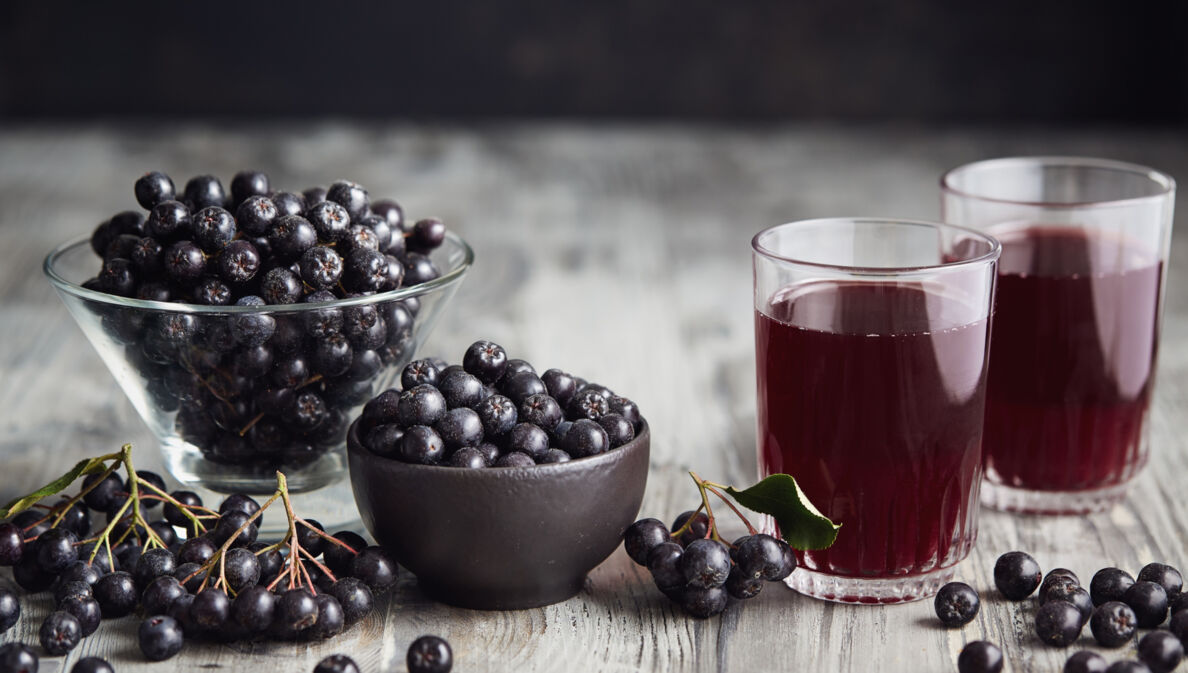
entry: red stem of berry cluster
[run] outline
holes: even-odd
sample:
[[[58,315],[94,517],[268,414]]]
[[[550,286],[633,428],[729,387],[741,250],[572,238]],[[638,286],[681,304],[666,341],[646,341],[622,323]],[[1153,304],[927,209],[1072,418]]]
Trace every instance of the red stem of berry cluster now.
[[[690,472],[691,477],[697,485],[702,502],[697,509],[681,527],[671,533],[671,537],[676,538],[688,531],[692,526],[697,514],[705,509],[708,526],[705,538],[724,542],[720,536],[717,527],[717,520],[713,512],[708,494],[712,493],[724,502],[740,519],[751,535],[758,534],[757,530],[743,514],[720,489],[726,489],[726,486],[703,479],[694,472]]]
[[[310,561],[333,581],[338,580],[329,568],[315,559],[311,553],[300,545],[297,533],[297,524],[301,525],[328,542],[343,548],[356,555],[359,551],[319,529],[304,519],[297,516],[293,509],[285,475],[277,471],[278,488],[244,523],[240,525],[216,551],[210,560],[183,580],[183,584],[201,574],[206,573],[198,591],[205,589],[217,566],[217,576],[212,587],[221,589],[232,596],[234,592],[226,581],[225,570],[225,556],[243,532],[262,516],[267,509],[279,500],[283,503],[289,526],[284,539],[255,552],[256,556],[286,547],[289,551],[285,567],[267,587],[270,591],[283,579],[288,578],[288,588],[305,587],[316,596],[317,590],[304,564]]]

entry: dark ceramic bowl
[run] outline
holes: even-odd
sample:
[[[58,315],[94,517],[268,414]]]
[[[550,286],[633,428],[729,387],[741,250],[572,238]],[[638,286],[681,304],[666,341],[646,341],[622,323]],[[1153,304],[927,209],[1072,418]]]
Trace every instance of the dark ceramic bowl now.
[[[362,521],[378,542],[394,551],[400,563],[417,576],[420,587],[429,595],[451,605],[482,609],[523,609],[560,602],[578,593],[587,574],[617,549],[626,528],[635,520],[643,497],[649,464],[650,433],[646,421],[634,441],[602,454],[563,463],[520,468],[458,468],[409,464],[373,455],[360,444],[355,421],[348,431],[348,457],[352,486]]]

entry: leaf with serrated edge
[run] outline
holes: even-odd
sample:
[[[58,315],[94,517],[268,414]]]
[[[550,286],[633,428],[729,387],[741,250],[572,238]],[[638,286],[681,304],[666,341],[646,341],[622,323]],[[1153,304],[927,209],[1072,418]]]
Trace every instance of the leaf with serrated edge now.
[[[61,492],[82,475],[99,472],[107,468],[103,459],[84,459],[78,463],[65,474],[34,492],[10,501],[0,512],[0,519],[7,519],[19,513],[28,509],[44,498]]]
[[[786,542],[794,548],[800,550],[818,550],[827,548],[833,544],[841,526],[830,521],[811,503],[792,476],[785,474],[774,474],[743,490],[727,487],[726,491],[742,506],[758,513],[771,515],[775,519]]]

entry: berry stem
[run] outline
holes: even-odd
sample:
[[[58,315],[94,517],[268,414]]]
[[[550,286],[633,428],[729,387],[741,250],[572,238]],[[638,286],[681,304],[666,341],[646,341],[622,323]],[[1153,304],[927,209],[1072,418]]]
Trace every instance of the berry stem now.
[[[316,590],[301,560],[302,549],[297,538],[296,529],[297,518],[293,510],[287,487],[287,482],[284,474],[278,471],[277,475],[278,485],[278,492],[283,502],[288,517],[289,529],[285,539],[290,543],[289,566],[289,589],[295,588],[303,583],[302,576],[304,574],[304,582],[312,594],[316,596]]]
[[[697,485],[706,512],[708,523],[706,538],[722,542],[716,526],[716,520],[710,505],[705,482],[694,472],[689,472],[690,475]]]
[[[704,507],[704,505],[699,505],[698,507],[685,523],[678,529],[670,533],[670,538],[677,538],[690,529],[696,517],[696,514],[700,512]]]
[[[359,554],[357,550],[338,539],[319,529],[301,518],[297,518],[296,522],[302,525],[323,539],[333,544],[349,551],[355,555]]]
[[[316,374],[307,380],[294,388],[295,391],[303,388],[318,382],[324,378],[322,374]]]
[[[148,481],[143,481],[143,485],[156,492],[156,494],[146,494],[142,497],[148,499],[157,499],[175,506],[195,525],[195,531],[201,529],[202,533],[206,531],[205,525],[201,522],[199,518],[192,513],[191,509],[200,509],[212,514],[218,514],[212,510],[205,508],[192,508],[179,502],[165,491]]]
[[[720,491],[713,485],[709,482],[703,482],[706,489],[718,496],[740,519],[747,528],[750,535],[755,535],[759,532],[725,494]]]
[[[279,490],[261,505],[259,509],[250,516],[228,538],[218,549],[210,561],[204,567],[208,572],[199,588],[200,592],[209,580],[216,558],[219,564],[219,576],[215,584],[216,589],[221,584],[225,584],[225,565],[224,561],[226,553],[232,546],[235,540],[256,520],[262,516],[263,512],[281,496]],[[231,591],[228,586],[228,594]]]
[[[223,396],[218,393],[210,383],[208,379],[204,377],[198,376],[198,380],[205,389],[216,399],[220,401],[233,411],[234,411],[234,407],[232,403]],[[187,361],[186,366],[187,370],[196,375],[196,373]]]
[[[132,518],[129,528],[135,535],[136,539],[140,541],[138,526],[144,528],[145,534],[142,551],[152,547],[167,548],[167,546],[141,513],[139,487],[143,481],[137,474],[132,463],[131,450],[131,444],[125,444],[121,451],[121,459],[128,475],[129,489],[129,499],[132,504]]]
[[[251,419],[243,428],[238,431],[238,435],[241,437],[245,436],[248,431],[264,418],[265,413],[261,412]]]
[[[119,464],[118,461],[113,460],[110,466],[105,467],[105,470],[100,477],[91,484],[81,489],[79,493],[51,509],[51,514],[46,517],[46,519],[53,515],[54,510],[61,508],[50,527],[57,527],[70,509],[79,502],[89,493],[107,478],[111,474],[116,470]],[[108,460],[107,456],[95,460],[101,461]]]
[[[300,548],[300,552],[320,570],[333,582],[337,582],[337,579],[331,570],[320,562],[304,548]]]
[[[101,541],[105,544],[108,552],[109,561],[112,565],[112,571],[114,571],[114,556],[111,549],[110,538],[111,533],[122,518],[126,511],[131,505],[131,501],[126,499],[121,507],[105,528],[95,539],[96,542]],[[96,556],[100,546],[97,543],[92,550],[87,562],[91,564]]]

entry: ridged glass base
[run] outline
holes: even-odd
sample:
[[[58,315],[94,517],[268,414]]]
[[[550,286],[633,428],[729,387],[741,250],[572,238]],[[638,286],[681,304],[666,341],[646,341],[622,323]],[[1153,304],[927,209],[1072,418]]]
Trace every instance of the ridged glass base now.
[[[877,605],[907,602],[929,598],[954,576],[955,568],[951,567],[920,575],[883,578],[863,578],[829,575],[801,568],[797,569],[784,581],[789,587],[804,595],[835,602]]]
[[[1125,498],[1129,483],[1094,490],[1076,491],[1038,491],[1015,488],[985,480],[981,488],[981,500],[983,505],[994,509],[1011,512],[1031,514],[1062,515],[1071,515],[1102,511],[1108,509]]]

